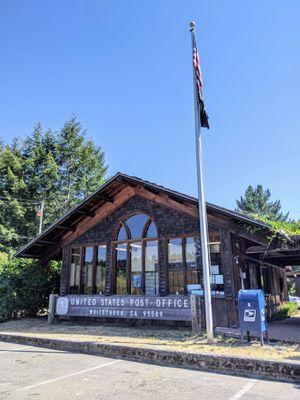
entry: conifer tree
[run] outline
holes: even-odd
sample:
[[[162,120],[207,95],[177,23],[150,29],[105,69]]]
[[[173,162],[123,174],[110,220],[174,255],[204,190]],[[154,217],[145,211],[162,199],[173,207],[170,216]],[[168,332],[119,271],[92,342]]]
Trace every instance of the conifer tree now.
[[[95,145],[92,140],[88,140],[85,133],[77,119],[73,117],[66,122],[60,132],[56,133],[48,130],[44,133],[40,124],[34,126],[33,133],[22,140],[16,140],[11,144],[0,144],[0,250],[7,253],[25,243],[38,234],[38,221],[37,212],[42,200],[45,204],[44,221],[44,227],[52,223],[71,207],[92,192],[104,182],[107,168],[105,164],[105,157],[101,147]]]
[[[258,185],[254,188],[250,184],[245,192],[245,195],[240,197],[240,200],[236,200],[237,208],[236,206],[236,211],[248,214],[253,215],[264,217],[273,221],[287,221],[289,213],[285,214],[281,211],[281,205],[280,200],[271,201],[271,194],[269,189],[264,189],[262,185]]]
[[[105,165],[104,155],[103,151],[90,140],[86,140],[86,133],[82,129],[81,125],[74,116],[66,122],[58,136],[58,160],[60,171],[61,193],[63,197],[64,210],[69,209],[77,201],[82,199],[95,190],[104,182],[104,178],[107,168]]]

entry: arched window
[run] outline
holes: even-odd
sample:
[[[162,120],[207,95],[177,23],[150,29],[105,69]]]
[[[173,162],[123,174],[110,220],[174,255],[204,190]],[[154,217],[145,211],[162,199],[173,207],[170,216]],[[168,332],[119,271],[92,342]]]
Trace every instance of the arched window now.
[[[154,222],[155,221],[151,221],[151,222],[148,227],[147,232],[147,234],[146,232],[148,238],[155,237],[157,237],[158,236],[156,226]]]
[[[118,240],[126,240],[128,239],[128,235],[126,230],[124,226],[122,225],[119,230],[118,236]]]
[[[145,237],[150,238],[157,238],[157,231],[156,226],[153,220],[148,216],[144,214],[136,214],[121,223],[118,233],[117,240],[120,241],[125,240],[145,238]]]
[[[115,245],[115,258],[116,262],[115,269],[115,284],[116,294],[158,295],[159,291],[159,286],[158,281],[159,277],[158,270],[158,235],[155,223],[148,215],[142,214],[135,214],[121,223],[119,228]]]

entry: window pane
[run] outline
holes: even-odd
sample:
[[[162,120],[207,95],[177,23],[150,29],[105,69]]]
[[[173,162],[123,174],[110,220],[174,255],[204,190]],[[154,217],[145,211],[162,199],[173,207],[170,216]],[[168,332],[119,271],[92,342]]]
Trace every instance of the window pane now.
[[[210,249],[211,269],[210,273],[211,289],[211,295],[224,295],[224,280],[220,248],[219,234],[213,234],[213,240],[215,241],[209,243]]]
[[[182,239],[170,239],[168,242],[168,251],[169,281],[169,294],[184,294],[184,274],[182,254]]]
[[[158,252],[158,246],[157,241],[146,241],[145,244],[145,295],[159,295],[159,285]]]
[[[124,240],[128,239],[126,230],[123,225],[122,225],[118,233],[118,238],[116,239],[120,240]]]
[[[86,247],[85,250],[83,269],[82,280],[82,292],[86,294],[92,294],[93,292],[93,247]]]
[[[149,226],[147,231],[147,235],[146,236],[150,238],[151,237],[152,239],[152,237],[154,238],[158,236],[157,230],[154,221],[152,221]]]
[[[126,294],[126,278],[127,258],[127,245],[125,244],[118,244],[116,248],[116,294]]]
[[[212,254],[221,252],[220,251],[220,242],[211,242],[209,243],[210,247],[210,253]]]
[[[70,267],[69,288],[69,292],[70,294],[74,294],[78,293],[80,280],[80,248],[75,248],[71,250],[71,263]]]
[[[130,231],[131,237],[133,239],[137,238],[141,238],[143,233],[143,229],[145,225],[146,221],[150,218],[146,215],[142,214],[138,214],[131,217],[126,220],[126,223]]]
[[[101,294],[105,292],[105,279],[106,259],[106,247],[107,246],[103,245],[102,246],[98,246],[97,263],[96,268],[96,292],[97,294]]]
[[[197,267],[197,261],[196,257],[197,251],[196,242],[194,238],[186,238],[186,263],[187,281],[187,285],[192,284],[197,284],[199,283]]]
[[[142,293],[142,243],[140,242],[130,243],[131,265],[131,294],[141,295]]]

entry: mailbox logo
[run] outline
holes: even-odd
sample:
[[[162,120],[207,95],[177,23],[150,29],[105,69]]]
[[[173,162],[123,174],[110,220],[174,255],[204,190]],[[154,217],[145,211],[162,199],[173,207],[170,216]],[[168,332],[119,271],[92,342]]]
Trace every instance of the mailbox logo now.
[[[245,309],[244,314],[244,321],[249,322],[255,322],[256,316],[256,310],[254,309]]]

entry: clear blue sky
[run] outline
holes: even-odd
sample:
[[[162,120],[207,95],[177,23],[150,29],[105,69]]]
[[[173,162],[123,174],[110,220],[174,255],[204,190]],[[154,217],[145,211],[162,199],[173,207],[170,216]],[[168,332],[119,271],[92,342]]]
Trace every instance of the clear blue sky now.
[[[249,184],[262,184],[270,189],[274,198],[280,198],[285,210],[290,210],[293,217],[300,217],[299,117],[300,69],[300,0],[254,0],[250,1],[232,0],[116,0],[112,1],[96,0],[25,0],[0,0],[0,136],[7,140],[29,134],[36,123],[41,122],[44,128],[59,129],[74,112],[92,138],[105,150],[110,176],[120,170],[192,195],[196,195],[196,177],[194,139],[190,36],[188,26],[191,19],[196,20],[198,44],[201,59],[206,107],[210,117],[211,131],[203,131],[204,140],[206,197],[208,201],[233,209],[235,202]]]

